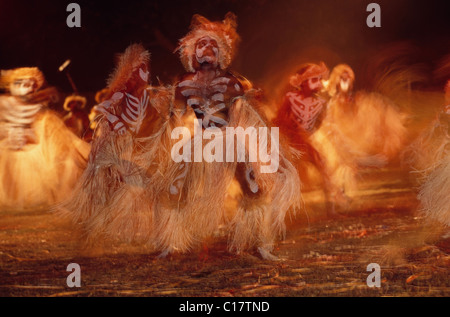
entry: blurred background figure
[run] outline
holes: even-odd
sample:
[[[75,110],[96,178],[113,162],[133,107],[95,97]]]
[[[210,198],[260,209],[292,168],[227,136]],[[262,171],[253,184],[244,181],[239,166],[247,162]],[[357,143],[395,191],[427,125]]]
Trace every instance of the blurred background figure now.
[[[358,173],[363,169],[369,167],[381,167],[387,164],[390,158],[394,158],[396,154],[402,147],[407,131],[403,123],[404,118],[394,105],[388,98],[377,93],[361,91],[354,93],[353,89],[355,80],[355,73],[348,64],[339,64],[333,68],[329,79],[325,84],[326,91],[330,97],[327,107],[326,114],[321,126],[315,134],[312,140],[313,145],[321,152],[326,162],[327,173],[332,182],[346,195],[357,189]]]
[[[429,221],[438,221],[447,227],[447,233],[444,237],[450,237],[448,230],[450,226],[450,80],[448,80],[445,87],[445,105],[439,113],[431,125],[430,129],[424,133],[423,137],[419,138],[417,145],[422,147],[419,151],[428,159],[428,162],[418,154],[419,164],[427,163],[422,170],[423,182],[420,188],[419,197],[421,204],[422,210]]]
[[[359,164],[366,165],[379,165],[396,158],[404,146],[407,137],[406,116],[390,98],[377,91],[362,91],[353,92],[355,75],[351,67],[345,64],[339,64],[332,70],[327,88],[330,98],[326,121],[333,124],[342,140],[346,144],[347,150],[359,157]]]
[[[326,114],[327,102],[326,94],[323,94],[323,82],[328,79],[329,71],[325,63],[321,62],[318,64],[310,63],[306,63],[300,66],[298,71],[290,77],[289,85],[290,85],[275,119],[274,124],[280,127],[280,132],[287,138],[290,145],[301,152],[302,156],[296,163],[301,178],[303,183],[309,183],[309,174],[305,162],[312,164],[320,175],[325,197],[326,210],[328,215],[335,215],[335,201],[343,202],[347,199],[343,192],[331,178],[330,169],[324,153],[317,146],[317,142],[313,142]]]
[[[88,114],[85,112],[85,108],[87,101],[85,97],[77,95],[72,95],[65,98],[65,101],[63,107],[67,113],[64,117],[63,120],[66,125],[74,134],[83,139],[85,138],[89,128],[90,122]]]
[[[449,132],[450,124],[450,79],[444,88],[445,94],[445,105],[435,113],[434,119],[429,122],[425,129],[423,129],[416,139],[406,148],[403,154],[403,160],[412,170],[417,182],[421,183],[426,176],[433,170],[438,162],[448,155],[450,148],[449,144],[450,138]]]
[[[66,128],[62,120],[52,111],[47,108],[48,103],[56,101],[57,97],[56,89],[49,87],[45,88],[45,77],[37,67],[29,67],[2,71],[0,82],[7,94],[0,96],[0,208],[17,210],[50,205],[68,194],[82,170],[89,151],[89,145],[78,138]]]

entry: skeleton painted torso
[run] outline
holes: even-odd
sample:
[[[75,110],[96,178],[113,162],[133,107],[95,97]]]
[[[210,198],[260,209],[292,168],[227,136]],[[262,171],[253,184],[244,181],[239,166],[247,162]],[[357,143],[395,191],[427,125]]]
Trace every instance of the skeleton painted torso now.
[[[27,143],[36,143],[36,137],[32,128],[36,116],[43,106],[42,104],[29,104],[22,102],[15,97],[11,96],[6,97],[0,97],[0,139],[7,139],[8,147],[13,150],[21,150]]]
[[[141,65],[131,76],[136,83],[132,88],[115,92],[109,99],[104,101],[96,106],[96,110],[103,115],[109,123],[112,129],[120,135],[125,134],[127,130],[134,134],[138,133],[144,121],[149,103],[150,98],[147,85],[149,74],[145,65]]]
[[[202,124],[204,129],[211,127],[223,127],[228,125],[229,121],[228,111],[232,104],[233,98],[241,96],[245,93],[244,89],[239,80],[230,73],[221,74],[216,71],[216,76],[210,81],[201,81],[197,73],[190,73],[184,76],[180,82],[176,85],[175,96],[175,107],[184,111],[188,105],[194,110],[197,119],[202,119]],[[185,163],[181,163],[178,174],[175,178],[170,187],[170,195],[179,195],[182,189],[187,171],[187,167]],[[250,178],[251,169],[249,167],[246,175]],[[255,184],[252,188],[255,194],[258,190]]]
[[[138,133],[145,117],[149,102],[149,95],[147,90],[145,88],[141,95],[133,96],[135,95],[125,92],[117,92],[109,99],[97,105],[97,111],[102,113],[111,126],[114,131],[121,135],[125,134],[128,129],[133,133]]]
[[[317,120],[321,114],[325,109],[326,100],[322,98],[315,96],[308,97],[304,97],[298,92],[290,92],[286,94],[286,101],[290,104],[290,109],[294,119],[301,128],[306,131],[312,133],[316,127]]]
[[[181,81],[177,84],[175,94],[177,107],[184,107],[188,106],[193,109],[197,118],[202,120],[203,128],[212,127],[222,127],[228,125],[228,111],[233,98],[244,94],[244,89],[238,80],[232,75],[228,73],[222,74],[216,72],[216,76],[211,81],[205,81],[200,79],[199,73],[185,75]]]

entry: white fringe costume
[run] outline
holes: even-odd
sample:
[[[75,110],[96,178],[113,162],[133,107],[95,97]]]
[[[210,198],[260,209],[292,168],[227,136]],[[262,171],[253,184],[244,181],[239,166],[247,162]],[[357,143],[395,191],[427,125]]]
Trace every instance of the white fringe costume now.
[[[300,182],[295,169],[281,148],[279,155],[280,165],[277,173],[261,173],[261,168],[264,164],[260,162],[253,162],[237,163],[236,159],[232,162],[184,162],[173,164],[167,172],[159,201],[155,210],[156,234],[155,232],[156,245],[166,253],[177,251],[185,252],[189,250],[204,238],[210,236],[222,225],[226,225],[230,234],[229,249],[238,253],[256,246],[263,257],[272,258],[270,254],[277,236],[283,236],[285,228],[284,220],[287,212],[291,207],[298,208],[300,204]],[[250,91],[248,94],[235,100],[230,110],[230,118],[228,127],[242,127],[245,131],[246,127],[268,127],[260,115],[251,105],[252,99]],[[227,214],[225,208],[225,199],[236,173],[242,173],[249,169],[253,170],[256,186],[261,194],[251,197],[244,192],[240,194],[237,210],[231,215]],[[239,169],[238,164],[245,164],[245,171]],[[226,138],[229,137],[224,128],[220,130]],[[173,188],[178,180],[178,189],[174,193]],[[194,149],[196,140],[192,139],[190,144]],[[249,149],[245,145],[247,158]],[[208,145],[203,144],[202,151]]]
[[[0,96],[0,210],[19,210],[37,208],[45,208],[67,197],[85,166],[90,146],[70,132],[61,119],[50,110],[45,110],[46,101],[53,92],[49,89],[38,91],[45,81],[41,72],[36,68],[21,68],[2,72],[2,84],[6,87],[14,82],[30,79],[36,83],[36,91],[29,95],[21,97],[15,96]]]
[[[450,227],[450,156],[447,151],[447,154],[439,163],[435,168],[428,176],[420,189],[419,196],[418,196],[421,202],[424,214],[430,219],[436,220]]]
[[[264,258],[273,259],[271,253],[276,237],[285,231],[284,219],[289,207],[299,207],[300,201],[298,176],[284,149],[279,149],[279,168],[276,173],[260,174],[261,162],[197,162],[175,162],[171,156],[172,149],[179,141],[172,138],[172,131],[178,127],[199,128],[192,108],[186,105],[181,109],[175,106],[175,93],[172,87],[150,87],[146,84],[149,55],[140,45],[131,45],[121,57],[116,71],[109,83],[110,98],[97,107],[104,117],[99,124],[100,133],[96,133],[87,167],[71,199],[61,206],[62,214],[83,225],[89,241],[94,242],[100,236],[145,243],[162,252],[162,256],[175,252],[187,252],[218,230],[219,226],[225,224],[230,234],[229,249],[238,253],[256,246]],[[200,16],[194,16],[191,32],[181,41],[180,50],[183,62],[189,72],[190,57],[186,57],[200,35],[206,33],[217,38],[220,51],[220,67],[226,69],[231,61],[234,39],[226,36],[235,32],[234,16],[228,15],[223,23],[213,23]],[[239,163],[255,172],[252,176],[262,194],[252,198],[243,194],[234,215],[226,214],[225,203],[229,187],[235,177]],[[242,96],[235,98],[229,106],[228,127],[267,127],[265,121],[255,109],[256,102],[250,91]],[[187,141],[194,149],[196,140],[190,137]],[[250,150],[245,145],[247,157]],[[202,150],[209,145],[203,143]]]
[[[416,166],[421,168],[419,172],[422,178],[422,182],[418,197],[421,202],[422,208],[422,212],[426,215],[428,219],[436,220],[450,227],[450,79],[446,87],[446,100],[448,104],[439,115],[432,123],[430,128],[421,135],[414,143],[419,148],[415,156],[417,160]]]
[[[422,183],[429,173],[433,171],[442,159],[443,159],[447,156],[450,150],[450,140],[449,127],[450,115],[446,113],[444,108],[435,118],[405,150],[403,154],[403,159],[405,163],[413,169],[414,174],[417,174],[419,183]],[[450,108],[450,105],[446,107]]]

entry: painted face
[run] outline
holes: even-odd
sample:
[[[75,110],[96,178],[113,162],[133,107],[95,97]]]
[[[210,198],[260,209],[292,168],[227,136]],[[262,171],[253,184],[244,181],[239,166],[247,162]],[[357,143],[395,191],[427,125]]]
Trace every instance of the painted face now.
[[[208,36],[205,36],[197,41],[196,46],[195,54],[198,64],[208,63],[217,66],[218,62],[218,57],[219,51],[217,42],[213,39]]]
[[[31,79],[18,79],[16,80],[10,84],[10,89],[11,95],[16,96],[24,96],[29,94],[35,91],[36,87],[36,83],[35,80]]]
[[[308,86],[310,91],[317,91],[323,88],[322,79],[321,77],[312,77],[314,78],[309,78],[307,81]]]
[[[340,91],[345,93],[349,91],[351,83],[351,80],[349,74],[346,72],[345,72],[340,76],[340,80],[339,85]]]

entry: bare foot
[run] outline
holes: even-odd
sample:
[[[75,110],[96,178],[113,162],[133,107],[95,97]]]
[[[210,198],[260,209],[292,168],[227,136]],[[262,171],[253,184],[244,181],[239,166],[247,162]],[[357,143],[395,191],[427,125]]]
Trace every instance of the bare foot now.
[[[333,219],[337,219],[345,217],[337,211],[336,208],[335,203],[333,202],[327,202],[326,205],[326,213],[328,218]]]
[[[270,253],[266,248],[262,247],[258,247],[258,251],[264,260],[277,261],[281,260],[276,256]]]
[[[163,259],[167,257],[170,252],[170,249],[167,249],[165,250],[160,254],[157,256],[157,259]]]

